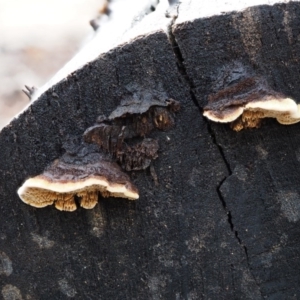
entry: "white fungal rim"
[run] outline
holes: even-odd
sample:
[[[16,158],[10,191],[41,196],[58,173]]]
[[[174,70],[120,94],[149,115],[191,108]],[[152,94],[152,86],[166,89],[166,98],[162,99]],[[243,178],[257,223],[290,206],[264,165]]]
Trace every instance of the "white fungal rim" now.
[[[246,104],[245,109],[254,109],[252,110],[258,109],[275,112],[292,113],[296,112],[298,108],[297,109],[297,105],[294,100],[293,100],[289,98],[286,98],[282,99],[273,99],[265,101],[254,101]]]
[[[89,178],[85,180],[81,181],[56,182],[52,182],[42,178],[33,177],[35,178],[30,178],[24,182],[24,184],[19,188],[17,192],[20,198],[25,202],[22,196],[30,189],[41,189],[58,193],[75,193],[79,191],[89,187],[94,186],[98,187],[100,191],[104,189],[113,195],[116,194],[120,197],[126,198],[134,200],[138,199],[139,197],[138,193],[128,189],[125,184],[111,183],[101,178]]]
[[[203,117],[204,116],[211,120],[215,122],[226,123],[232,122],[233,121],[243,114],[244,110],[244,108],[242,107],[236,107],[232,112],[227,114],[224,118],[220,118],[216,116],[216,115],[213,110],[208,110],[203,113]]]
[[[244,111],[250,110],[253,111],[265,111],[267,116],[267,112],[275,114],[274,118],[279,118],[283,114],[287,114],[286,119],[290,119],[283,123],[287,125],[296,123],[300,121],[300,104],[297,104],[293,99],[287,98],[282,99],[260,100],[248,103],[244,106],[237,107],[233,112],[229,113],[223,118],[218,117],[216,113],[212,110],[208,110],[203,113],[203,117],[204,116],[211,120],[215,122],[225,123],[229,123],[234,121],[244,113]],[[222,114],[222,111],[219,112]]]

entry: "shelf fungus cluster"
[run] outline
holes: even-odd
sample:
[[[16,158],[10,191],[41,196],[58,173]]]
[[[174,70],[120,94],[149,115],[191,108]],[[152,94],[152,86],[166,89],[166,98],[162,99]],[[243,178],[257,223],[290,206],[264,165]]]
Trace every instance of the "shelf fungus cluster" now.
[[[117,197],[135,200],[139,197],[137,189],[131,182],[129,176],[122,171],[120,167],[107,156],[102,153],[93,152],[89,151],[89,145],[83,145],[87,153],[80,155],[71,155],[68,153],[64,154],[61,158],[56,160],[38,176],[29,179],[19,188],[18,193],[23,202],[35,207],[43,207],[54,204],[57,209],[63,211],[74,211],[77,207],[75,200],[77,198],[83,208],[89,209],[94,208],[98,201],[98,194],[100,193],[102,197]]]
[[[99,196],[124,198],[134,200],[139,198],[138,190],[131,181],[129,176],[122,171],[142,170],[149,167],[152,160],[157,158],[159,146],[157,140],[146,136],[155,129],[167,130],[175,125],[174,115],[180,108],[179,103],[172,99],[157,99],[157,97],[145,97],[138,95],[122,102],[108,117],[100,116],[96,124],[85,131],[83,137],[77,137],[73,140],[68,142],[63,146],[67,152],[45,169],[43,173],[37,176],[27,179],[18,191],[19,196],[23,202],[35,207],[43,207],[54,204],[57,209],[63,211],[74,211],[77,207],[77,201],[82,208],[91,209],[97,204]]]
[[[212,121],[224,123],[230,123],[232,130],[239,131],[245,128],[257,128],[260,126],[262,118],[276,118],[279,123],[282,124],[287,125],[296,123],[300,121],[300,105],[295,104],[295,101],[282,94],[271,89],[261,77],[247,77],[221,90],[214,94],[209,95],[208,100],[208,104],[204,107],[204,111],[203,115]]]
[[[150,164],[152,160],[158,157],[157,151],[159,150],[158,143],[155,139],[145,138],[149,133],[156,129],[165,131],[173,127],[175,123],[174,119],[174,115],[180,108],[179,102],[172,99],[162,100],[150,99],[146,98],[138,99],[134,99],[125,100],[121,102],[120,106],[113,111],[108,118],[101,116],[97,119],[97,124],[87,129],[84,134],[84,142],[97,144],[100,148],[114,157],[126,171],[146,169]],[[139,142],[134,142],[139,138],[144,138]]]

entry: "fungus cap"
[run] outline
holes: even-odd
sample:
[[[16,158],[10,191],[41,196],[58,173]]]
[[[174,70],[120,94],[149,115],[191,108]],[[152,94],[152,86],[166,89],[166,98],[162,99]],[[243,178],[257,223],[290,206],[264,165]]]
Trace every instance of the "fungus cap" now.
[[[103,197],[115,197],[126,198],[131,200],[135,200],[139,198],[138,192],[136,188],[131,182],[129,176],[124,173],[117,164],[107,159],[103,154],[97,153],[93,153],[78,159],[73,158],[69,155],[65,155],[60,159],[53,162],[42,174],[26,180],[23,185],[19,188],[18,193],[23,202],[35,207],[44,207],[55,203],[55,207],[60,210],[72,211],[76,210],[75,196],[79,197],[81,206],[88,209],[93,207],[97,204],[99,192]]]
[[[245,105],[245,109],[257,110],[261,110],[273,112],[275,113],[278,112],[278,114],[283,113],[289,113],[291,114],[297,111],[297,105],[293,99],[281,97],[279,98],[275,98],[269,97],[271,98],[262,99],[262,100],[258,99],[255,101],[248,103]]]
[[[293,124],[300,121],[300,111],[299,107],[294,100],[289,98],[282,94],[270,89],[262,78],[258,77],[249,77],[242,80],[236,84],[209,96],[209,103],[204,109],[203,115],[212,121],[224,123],[229,123],[234,122],[231,127],[237,131],[249,127],[249,128],[258,127],[262,118],[276,118],[279,123],[284,124]]]
[[[294,112],[290,114],[282,114],[281,116],[277,117],[277,120],[280,124],[285,125],[289,125],[297,123],[300,121],[300,106],[298,103],[297,107],[297,111]]]
[[[153,106],[160,106],[165,107],[169,105],[166,101],[162,101],[154,99],[149,99],[143,100],[145,99],[139,100],[141,99],[126,99],[121,102],[120,106],[117,107],[109,116],[109,120],[113,120],[114,119],[119,118],[127,114],[131,115],[134,114],[142,114],[146,112]]]
[[[235,120],[240,116],[243,114],[244,109],[241,107],[229,107],[221,111],[216,111],[210,110],[204,111],[203,115],[214,122],[227,123],[231,122]]]

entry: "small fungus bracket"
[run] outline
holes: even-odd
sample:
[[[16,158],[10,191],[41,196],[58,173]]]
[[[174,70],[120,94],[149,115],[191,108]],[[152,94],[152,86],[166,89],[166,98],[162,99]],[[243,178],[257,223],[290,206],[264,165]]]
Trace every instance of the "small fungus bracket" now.
[[[97,118],[96,124],[88,128],[83,135],[86,142],[98,144],[101,148],[109,152],[114,152],[114,149],[118,143],[120,143],[119,139],[123,140],[138,137],[144,137],[155,129],[164,130],[168,130],[175,125],[174,118],[174,113],[179,111],[180,105],[178,101],[171,99],[167,99],[163,101],[152,100],[140,102],[134,99],[132,100],[125,100],[112,112],[108,118],[102,115]]]
[[[56,160],[49,166],[40,175],[27,179],[19,189],[18,193],[23,202],[35,207],[43,207],[54,204],[58,210],[67,211],[73,211],[77,208],[75,197],[79,198],[80,204],[83,208],[90,209],[97,205],[99,193],[103,197],[117,197],[135,200],[139,198],[137,189],[130,180],[129,176],[123,172],[119,166],[107,155],[96,150],[94,146],[83,143],[79,146],[74,147],[74,151],[71,151],[72,146],[68,145],[68,150],[62,157]]]
[[[159,148],[158,141],[150,138],[146,138],[142,140],[144,141],[134,144],[133,146],[125,145],[124,150],[126,151],[117,151],[116,156],[117,160],[120,164],[124,170],[128,171],[137,170],[147,169],[150,165],[152,160],[156,159],[158,156],[158,152],[157,154]]]
[[[262,118],[276,118],[279,123],[287,125],[296,123],[300,121],[300,106],[296,102],[285,95],[270,88],[264,78],[256,75],[239,64],[234,67],[230,66],[230,68],[223,70],[223,76],[219,76],[215,84],[218,91],[208,96],[208,104],[204,107],[204,111],[203,115],[212,121],[224,123],[231,123],[231,128],[237,132],[245,128],[256,128],[260,127]]]
[[[96,124],[88,128],[83,134],[85,142],[97,144],[102,150],[112,155],[126,171],[137,170],[141,170],[147,168],[153,159],[157,158],[158,143],[155,139],[146,138],[152,131],[157,129],[164,131],[171,129],[175,124],[175,113],[180,110],[180,106],[179,102],[158,93],[158,92],[153,95],[147,91],[142,93],[136,93],[122,100],[120,105],[110,114],[108,118],[102,115],[98,117]],[[134,142],[142,137],[142,141]]]

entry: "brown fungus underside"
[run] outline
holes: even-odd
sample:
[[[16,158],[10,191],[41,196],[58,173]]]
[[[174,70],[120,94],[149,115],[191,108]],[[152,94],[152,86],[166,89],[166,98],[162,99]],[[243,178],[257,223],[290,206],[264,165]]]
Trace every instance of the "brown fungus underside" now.
[[[208,104],[204,107],[204,111],[203,115],[212,121],[224,123],[230,123],[232,130],[239,131],[245,128],[257,128],[260,126],[262,118],[276,118],[279,123],[287,125],[296,123],[300,121],[300,117],[299,106],[291,99],[280,93],[273,90],[268,86],[263,78],[254,76],[240,79],[238,82],[224,88],[213,94],[209,95],[208,100]]]
[[[29,179],[19,188],[18,193],[23,202],[35,207],[43,207],[54,204],[57,209],[67,211],[73,211],[77,208],[75,200],[75,196],[79,198],[80,204],[83,208],[91,209],[98,203],[98,193],[103,197],[115,197],[126,198],[132,200],[138,199],[139,195],[136,187],[132,184],[128,175],[123,172],[119,166],[108,157],[102,153],[94,153],[88,151],[89,145],[86,145],[84,149],[88,152],[80,156],[67,153],[60,158],[54,161],[42,174]]]

